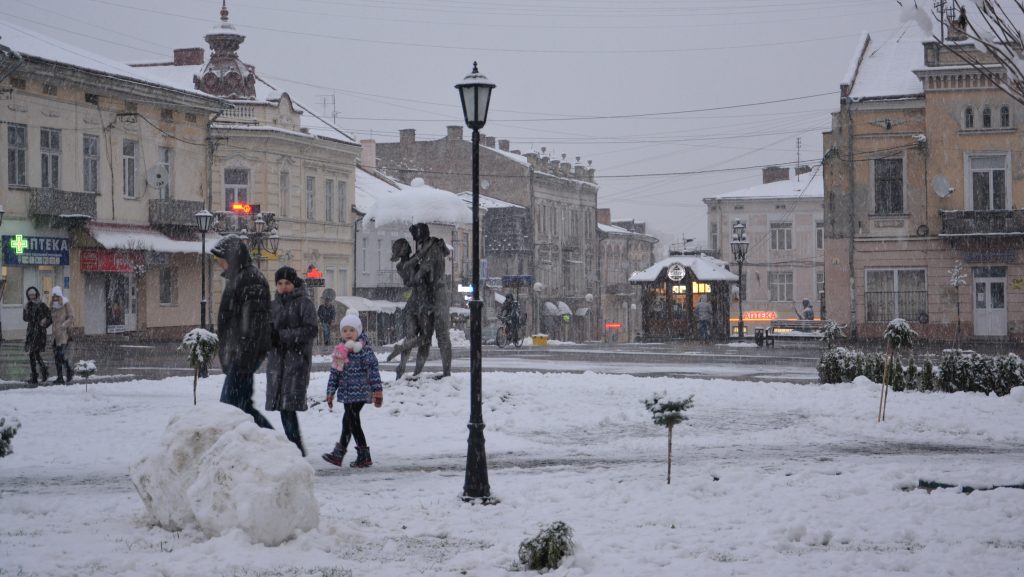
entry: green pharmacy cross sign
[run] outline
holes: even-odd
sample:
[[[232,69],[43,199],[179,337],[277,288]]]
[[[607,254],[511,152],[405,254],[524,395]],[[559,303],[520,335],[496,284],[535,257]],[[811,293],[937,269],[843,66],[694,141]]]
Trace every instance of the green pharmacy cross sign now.
[[[27,240],[25,240],[24,235],[19,234],[10,239],[10,246],[14,251],[16,255],[22,255],[29,244]]]
[[[16,235],[3,235],[0,239],[0,247],[2,247],[3,264],[17,266],[38,266],[42,265],[53,266],[69,266],[69,242],[68,238],[30,236],[18,234]]]

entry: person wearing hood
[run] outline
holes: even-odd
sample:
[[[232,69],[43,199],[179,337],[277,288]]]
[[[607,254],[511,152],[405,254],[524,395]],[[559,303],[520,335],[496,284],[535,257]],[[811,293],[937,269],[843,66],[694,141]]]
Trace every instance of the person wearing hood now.
[[[233,234],[223,237],[210,251],[223,271],[225,282],[217,317],[217,333],[219,340],[219,358],[225,377],[220,400],[225,403],[236,406],[252,416],[257,425],[264,428],[273,429],[272,425],[253,405],[253,375],[264,360],[271,346],[270,297],[268,284],[264,276],[252,262],[248,248],[241,238]]]
[[[38,384],[41,372],[41,382],[45,383],[48,379],[49,375],[47,367],[41,355],[46,346],[47,329],[52,323],[51,312],[49,308],[41,298],[40,292],[37,287],[31,286],[25,291],[27,301],[23,309],[23,320],[27,323],[24,349],[29,355],[31,371],[31,377],[28,382],[32,384]]]
[[[73,372],[70,364],[66,357],[67,347],[70,340],[69,334],[74,318],[69,299],[63,293],[62,289],[58,286],[53,288],[51,294],[51,311],[54,357],[57,375],[56,384],[70,384],[73,379]]]
[[[306,455],[302,441],[297,412],[307,410],[307,395],[312,359],[312,350],[318,331],[316,310],[303,281],[293,268],[285,266],[275,272],[276,296],[271,306],[271,329],[272,347],[268,355],[267,368],[266,411],[280,411],[283,429],[288,439],[297,445],[302,455]]]

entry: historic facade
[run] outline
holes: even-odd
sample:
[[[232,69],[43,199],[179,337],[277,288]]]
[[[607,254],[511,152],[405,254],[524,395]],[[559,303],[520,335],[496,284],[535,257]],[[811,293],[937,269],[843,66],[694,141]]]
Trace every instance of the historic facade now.
[[[892,318],[904,318],[925,338],[949,341],[956,337],[958,325],[964,338],[1021,340],[1024,334],[1024,212],[1020,208],[1024,185],[1024,143],[1019,135],[1024,109],[941,43],[910,25],[883,41],[866,36],[856,50],[847,76],[842,82],[839,110],[833,114],[832,129],[824,134],[825,164],[825,272],[829,316],[846,325],[851,336],[878,337]],[[1006,74],[988,55],[977,52],[992,74]],[[958,262],[964,272],[962,283],[950,282]],[[959,50],[976,50],[968,41],[957,39]]]
[[[610,209],[598,209],[597,233],[599,246],[600,289],[594,303],[595,313],[590,315],[585,328],[591,332],[591,337],[608,342],[631,342],[642,329],[641,320],[642,304],[640,288],[630,284],[629,279],[634,272],[645,270],[654,263],[654,247],[658,240],[654,237],[646,234],[646,223],[632,221],[612,221]]]

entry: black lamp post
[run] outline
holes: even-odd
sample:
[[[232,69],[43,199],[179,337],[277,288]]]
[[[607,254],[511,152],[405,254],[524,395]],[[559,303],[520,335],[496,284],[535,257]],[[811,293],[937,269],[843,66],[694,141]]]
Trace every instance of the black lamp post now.
[[[734,258],[738,265],[739,287],[739,306],[738,335],[739,339],[744,339],[743,298],[744,294],[743,279],[743,264],[745,260],[749,246],[749,242],[745,233],[746,225],[737,218],[733,227],[733,234],[731,244],[730,242]]]
[[[4,342],[3,341],[2,320],[2,310],[0,310],[0,343]],[[2,226],[3,218],[5,211],[3,205],[0,205],[0,226]],[[2,302],[0,302],[0,307],[2,307]],[[0,279],[0,282],[2,282],[2,279]]]
[[[203,329],[207,329],[207,306],[206,283],[206,270],[207,266],[206,247],[206,235],[210,228],[213,218],[213,214],[205,209],[198,212],[194,215],[198,227],[201,233],[202,243],[201,266],[201,293],[200,324]]]
[[[5,213],[5,211],[3,205],[0,205],[0,225],[2,225],[3,217]]]
[[[479,158],[480,138],[479,131],[486,123],[490,97],[495,85],[479,72],[475,61],[473,69],[456,88],[460,94],[465,123],[472,131],[472,297],[470,304],[471,400],[468,445],[463,500],[481,499],[487,502],[490,496],[486,459],[483,416],[482,418],[482,303],[480,297],[479,194]]]
[[[260,268],[264,259],[263,252],[266,251],[272,254],[277,254],[279,245],[279,236],[276,228],[272,228],[268,234],[267,229],[269,225],[263,214],[258,214],[253,222],[253,226],[254,232],[246,236],[251,253],[255,253],[255,258],[257,263],[257,267]],[[273,214],[266,217],[273,220]]]

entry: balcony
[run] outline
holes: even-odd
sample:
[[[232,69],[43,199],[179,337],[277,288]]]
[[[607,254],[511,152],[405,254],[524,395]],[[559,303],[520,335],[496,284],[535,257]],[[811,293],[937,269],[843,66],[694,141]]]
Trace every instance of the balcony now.
[[[34,216],[55,218],[65,216],[89,217],[94,219],[97,215],[97,202],[95,193],[89,193],[50,189],[30,188],[29,213]]]
[[[168,199],[155,199],[149,201],[149,221],[152,226],[161,227],[171,226],[184,227],[197,227],[194,214],[204,209],[204,203],[200,201],[191,201]]]
[[[1024,210],[961,211],[951,211],[939,210],[942,223],[941,237],[1023,236],[1024,236]]]

